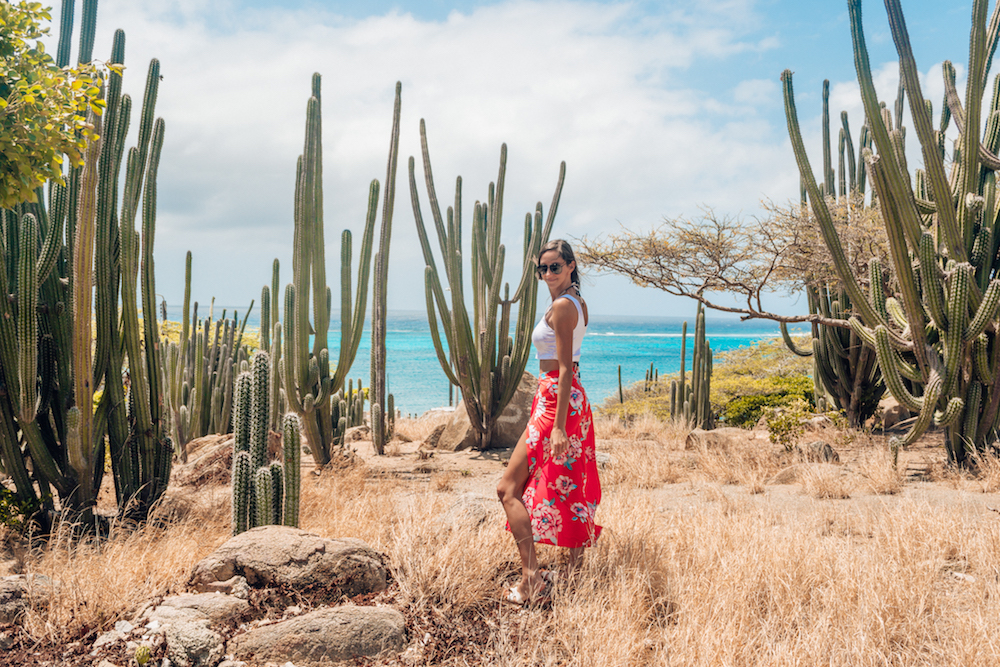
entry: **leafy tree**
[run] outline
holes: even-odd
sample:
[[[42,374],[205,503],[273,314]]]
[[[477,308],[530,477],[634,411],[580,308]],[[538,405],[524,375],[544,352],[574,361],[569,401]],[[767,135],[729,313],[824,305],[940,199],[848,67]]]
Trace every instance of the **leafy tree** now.
[[[100,96],[100,72],[94,64],[82,63],[75,68],[59,67],[47,52],[41,39],[50,31],[40,23],[51,20],[50,11],[37,2],[0,2],[0,208],[9,209],[20,203],[35,200],[35,190],[50,180],[62,184],[64,155],[73,166],[79,166],[92,128],[85,117],[89,109],[99,114],[105,105]]]

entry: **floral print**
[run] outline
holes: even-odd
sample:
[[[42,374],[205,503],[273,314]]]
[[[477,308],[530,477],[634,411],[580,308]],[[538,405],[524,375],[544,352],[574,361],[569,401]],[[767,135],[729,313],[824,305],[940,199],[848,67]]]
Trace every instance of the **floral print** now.
[[[574,371],[565,431],[569,440],[567,450],[557,457],[552,455],[550,435],[555,419],[558,385],[558,370],[540,375],[527,432],[527,453],[530,474],[521,498],[531,517],[532,531],[536,542],[571,548],[592,546],[602,530],[593,520],[602,495],[594,451],[595,437],[592,431],[592,412],[577,371]]]

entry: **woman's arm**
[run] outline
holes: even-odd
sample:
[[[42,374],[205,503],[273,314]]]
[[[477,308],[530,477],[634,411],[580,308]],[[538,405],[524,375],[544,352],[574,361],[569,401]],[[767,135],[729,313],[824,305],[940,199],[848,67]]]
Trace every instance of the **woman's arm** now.
[[[579,316],[575,305],[567,299],[559,298],[553,304],[550,316],[550,324],[556,335],[556,355],[559,367],[556,416],[551,436],[552,455],[558,456],[565,452],[569,443],[565,431],[573,373],[573,334]]]

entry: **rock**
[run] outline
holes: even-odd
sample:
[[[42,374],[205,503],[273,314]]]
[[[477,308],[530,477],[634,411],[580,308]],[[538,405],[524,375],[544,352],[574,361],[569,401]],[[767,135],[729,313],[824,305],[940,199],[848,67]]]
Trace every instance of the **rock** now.
[[[211,582],[201,587],[202,592],[207,593],[220,593],[233,596],[240,599],[246,600],[249,596],[249,585],[246,579],[238,574],[228,580],[220,582]]]
[[[250,610],[250,606],[247,601],[234,596],[217,593],[202,593],[181,595],[166,598],[155,607],[150,607],[140,613],[139,619],[144,625],[156,621],[164,625],[177,618],[188,618],[192,612],[214,624],[222,624]]]
[[[230,539],[193,568],[190,583],[196,590],[203,591],[215,583],[228,580],[237,575],[243,576],[253,587],[288,586],[300,589],[313,586],[325,588],[336,587],[342,595],[352,596],[385,589],[387,572],[381,556],[362,541],[354,538],[326,539],[296,528],[284,526],[264,526],[250,530]]]
[[[435,448],[446,428],[447,424],[441,424],[436,427],[433,430],[423,442],[419,448],[423,449]]]
[[[886,405],[883,412],[883,429],[891,429],[901,422],[910,418],[911,414],[909,410],[894,400],[890,402],[887,398],[884,402]]]
[[[50,578],[43,575],[28,575],[20,574],[0,578],[0,623],[15,623],[31,605],[43,605],[54,591],[56,586]]]
[[[187,445],[187,463],[175,465],[171,475],[172,485],[200,487],[210,484],[215,485],[225,485],[230,483],[232,462],[232,451],[234,440],[232,433],[223,435],[209,435],[191,440]],[[277,458],[281,450],[280,434],[269,430],[268,441],[268,460]]]
[[[828,443],[818,440],[806,444],[797,446],[796,451],[807,461],[813,462],[834,463],[839,463],[840,459],[839,455]]]
[[[538,380],[536,376],[525,371],[511,401],[502,412],[495,425],[495,433],[489,448],[512,448],[523,434],[530,416],[531,407]],[[478,447],[478,436],[469,419],[463,402],[456,410],[436,444],[437,448],[449,451],[457,451]]]
[[[370,441],[372,439],[371,428],[367,425],[360,425],[355,427],[349,428],[345,431],[344,441],[347,442]]]
[[[685,442],[685,450],[692,450],[702,448],[727,451],[732,444],[758,440],[762,443],[769,443],[766,432],[744,429],[737,427],[724,427],[705,431],[697,427],[687,435]]]
[[[831,418],[825,415],[817,415],[806,421],[805,426],[806,430],[815,431],[822,430],[828,428],[832,428],[834,424]]]
[[[253,629],[245,634],[234,637],[228,644],[228,652],[233,658],[255,664],[292,662],[297,667],[315,666],[362,657],[372,657],[388,651],[400,652],[404,644],[404,618],[397,610],[381,607],[342,606],[320,609],[298,617]]]
[[[613,461],[613,458],[611,454],[607,452],[595,451],[595,458],[599,469],[604,469],[612,465]]]
[[[173,664],[183,667],[215,666],[224,656],[224,638],[210,626],[227,624],[251,609],[249,603],[236,597],[219,593],[204,593],[180,595],[167,598],[154,606],[147,606],[136,618],[152,635],[163,635],[167,645],[167,655]]]
[[[210,628],[208,619],[197,617],[191,609],[185,618],[177,619],[163,627],[167,642],[167,656],[172,662],[180,667],[214,667],[225,657],[225,641],[221,635]]]
[[[488,519],[489,508],[498,505],[496,498],[488,498],[484,496],[469,492],[461,495],[453,502],[440,518],[440,523],[446,526],[454,526],[458,525],[473,528],[480,526]]]

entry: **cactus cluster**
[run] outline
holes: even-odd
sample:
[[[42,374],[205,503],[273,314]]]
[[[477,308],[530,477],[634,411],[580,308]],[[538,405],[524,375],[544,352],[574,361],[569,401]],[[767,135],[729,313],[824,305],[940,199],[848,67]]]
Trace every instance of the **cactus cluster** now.
[[[687,381],[686,366],[686,354],[688,322],[682,324],[681,352],[681,362],[679,380],[671,380],[670,393],[671,418],[675,420],[680,419],[693,427],[707,430],[714,428],[714,417],[710,401],[711,379],[713,360],[711,346],[705,335],[705,317],[703,304],[699,303],[697,308],[695,332],[693,344],[693,356],[690,383]]]
[[[301,477],[301,446],[299,420],[296,414],[285,415],[282,432],[282,461],[269,461],[268,444],[270,430],[270,359],[268,353],[259,350],[252,357],[249,371],[242,372],[235,380],[233,421],[234,425],[234,442],[232,466],[232,527],[234,536],[256,526],[280,524],[298,526]]]
[[[853,329],[813,322],[811,346],[802,351],[795,345],[788,333],[785,323],[781,323],[781,333],[787,347],[798,356],[811,356],[813,360],[813,375],[818,408],[825,409],[828,396],[831,407],[844,412],[850,426],[859,427],[876,412],[885,388],[874,349],[866,345]],[[847,113],[842,111],[837,148],[838,170],[834,170],[832,160],[829,103],[829,80],[823,82],[822,101],[823,161],[824,182],[819,185],[819,192],[835,210],[845,212],[837,222],[841,225],[850,225],[875,203],[865,204],[866,172],[856,167],[863,162],[864,151],[871,150],[872,140],[867,124],[861,126],[856,157]],[[827,319],[844,320],[857,313],[846,290],[835,275],[806,285],[806,291],[810,314],[818,314]],[[885,287],[872,281],[883,279],[881,273],[876,271],[877,259],[873,258],[870,279],[872,289],[881,290]],[[903,91],[900,87],[895,106],[897,128],[902,123]],[[807,194],[803,190],[801,212],[806,216],[808,209]]]
[[[426,265],[425,274],[426,303],[431,334],[440,365],[451,383],[460,387],[464,406],[477,435],[479,449],[489,449],[497,420],[513,396],[527,363],[536,308],[538,284],[535,275],[535,258],[551,232],[565,176],[565,162],[561,163],[558,181],[544,226],[542,205],[539,201],[533,214],[526,215],[521,259],[518,268],[518,283],[512,296],[509,283],[502,286],[506,246],[500,243],[507,152],[506,144],[501,147],[498,180],[489,185],[486,200],[474,204],[470,247],[467,253],[462,250],[462,177],[456,179],[454,206],[447,206],[446,215],[442,214],[434,184],[424,122],[420,120],[420,131],[425,182],[444,267],[444,282],[451,294],[450,308],[423,220],[416,179],[414,157],[409,158],[409,180],[414,216]],[[468,257],[472,297],[471,314],[466,302],[463,257]],[[511,337],[511,310],[518,303],[517,319]],[[443,328],[447,352],[440,336]]]
[[[164,135],[163,119],[153,119],[159,82],[159,62],[152,60],[147,75],[136,146],[124,151],[133,106],[130,96],[123,95],[120,69],[113,69],[105,85],[105,113],[90,117],[99,138],[90,142],[83,167],[69,171],[65,186],[54,182],[36,192],[36,201],[0,213],[0,294],[13,296],[0,299],[0,458],[21,502],[53,506],[52,491],[62,507],[89,523],[105,469],[106,437],[120,513],[142,520],[167,486],[172,462],[172,446],[164,424],[153,267],[157,169]],[[96,22],[96,0],[84,2],[80,61],[90,61]],[[73,2],[64,0],[58,63],[68,64]],[[125,35],[117,30],[108,64],[124,63]],[[104,384],[95,412],[92,408],[96,387]],[[136,218],[141,216],[141,230],[136,230]]]
[[[993,94],[981,140],[981,118],[991,56],[1000,36],[1000,22],[987,23],[987,1],[973,1],[968,74],[964,105],[955,88],[955,69],[949,62],[944,63],[945,103],[937,130],[932,123],[930,102],[922,96],[919,72],[912,54],[899,0],[886,0],[889,23],[900,60],[901,77],[925,165],[911,177],[905,158],[905,134],[898,125],[876,95],[862,25],[860,0],[848,0],[856,67],[873,147],[862,154],[890,243],[892,280],[886,279],[877,263],[872,267],[873,278],[867,295],[850,267],[823,194],[817,185],[801,139],[789,70],[782,75],[789,132],[797,161],[819,227],[856,314],[848,319],[854,333],[875,351],[888,389],[901,403],[920,414],[911,429],[893,444],[900,447],[912,442],[934,423],[945,426],[945,443],[950,459],[958,464],[997,442],[1000,411],[1000,342],[997,338],[1000,281],[994,277],[1000,269],[996,175],[1000,137],[1000,94]],[[952,117],[960,134],[950,161],[945,149],[945,133]],[[896,293],[887,295],[883,285],[895,285]]]
[[[375,222],[378,206],[379,183],[374,179],[370,186],[366,222],[358,268],[357,287],[352,308],[351,269],[352,237],[349,230],[343,231],[341,249],[341,339],[336,367],[331,370],[328,342],[332,294],[326,283],[324,249],[320,75],[313,74],[312,95],[308,101],[304,152],[298,161],[295,202],[295,225],[293,255],[293,282],[285,286],[284,311],[280,324],[271,328],[272,344],[281,336],[281,359],[278,365],[285,400],[289,409],[299,415],[305,436],[316,464],[327,464],[338,442],[333,419],[333,399],[337,388],[342,387],[360,344],[366,311]],[[383,230],[388,245],[387,220],[392,219],[391,185],[387,190]],[[390,150],[390,163],[398,150],[398,133],[394,132]],[[397,85],[396,120],[393,127],[398,126],[399,90]]]
[[[187,445],[190,440],[211,433],[228,433],[231,429],[234,378],[248,360],[248,348],[242,342],[245,326],[253,305],[252,301],[241,323],[237,312],[232,319],[227,319],[225,310],[219,320],[214,319],[214,304],[199,328],[198,303],[190,304],[192,256],[189,250],[186,257],[185,284],[181,334],[179,344],[162,339],[160,350],[160,361],[164,378],[164,395],[165,411],[177,453],[182,461],[187,461]]]

